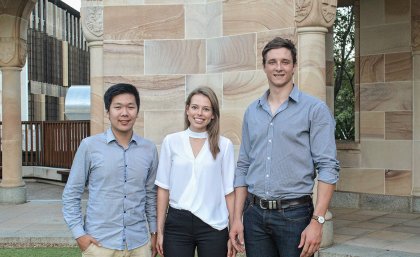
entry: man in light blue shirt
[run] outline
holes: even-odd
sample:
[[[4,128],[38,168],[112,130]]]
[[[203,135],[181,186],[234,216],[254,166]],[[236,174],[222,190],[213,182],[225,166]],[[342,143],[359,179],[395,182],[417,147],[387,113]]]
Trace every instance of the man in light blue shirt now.
[[[264,72],[267,76],[269,87],[266,93],[247,108],[244,116],[241,146],[235,174],[235,203],[234,220],[230,232],[230,239],[238,251],[244,251],[244,245],[248,257],[310,257],[319,249],[322,236],[322,226],[325,220],[325,215],[338,179],[339,164],[336,158],[336,148],[334,135],[335,125],[334,119],[325,103],[300,91],[292,80],[296,65],[296,48],[290,40],[277,37],[268,43],[262,51]],[[314,207],[311,196],[317,171],[318,186],[317,201]]]
[[[140,106],[140,101],[137,89],[129,84],[117,84],[112,86],[106,91],[104,98],[105,108],[112,127],[103,133],[86,138],[81,142],[74,159],[69,178],[63,193],[63,214],[66,222],[82,252],[82,256],[107,257],[125,256],[138,257],[156,257],[156,188],[154,184],[158,163],[158,157],[156,147],[153,143],[135,134],[133,130]],[[89,195],[85,218],[82,217],[81,198],[86,185],[88,187]]]

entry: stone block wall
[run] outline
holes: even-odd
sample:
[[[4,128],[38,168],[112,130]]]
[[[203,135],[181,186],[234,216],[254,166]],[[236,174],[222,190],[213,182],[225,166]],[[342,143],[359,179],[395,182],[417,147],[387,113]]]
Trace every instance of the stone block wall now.
[[[245,109],[254,100],[261,96],[268,87],[262,67],[261,49],[267,42],[276,36],[288,37],[297,43],[297,36],[294,21],[295,0],[270,1],[266,0],[253,1],[239,0],[222,1],[190,0],[146,0],[142,1],[104,0],[104,25],[103,48],[104,90],[114,83],[124,82],[133,84],[138,88],[141,96],[141,106],[138,120],[135,126],[135,131],[159,145],[167,134],[182,130],[184,126],[184,103],[187,95],[195,88],[201,86],[209,86],[215,91],[219,99],[221,108],[221,133],[233,141],[237,154],[240,144],[242,120]],[[109,121],[105,118],[104,123],[108,125]]]
[[[365,193],[407,196],[412,194],[413,170],[413,100],[413,67],[411,41],[411,16],[412,5],[410,0],[393,1],[389,0],[362,0],[360,4],[360,16],[358,32],[359,36],[359,55],[360,75],[356,82],[359,87],[359,104],[356,109],[359,122],[359,144],[352,149],[339,149],[339,158],[342,165],[341,177],[337,190]]]

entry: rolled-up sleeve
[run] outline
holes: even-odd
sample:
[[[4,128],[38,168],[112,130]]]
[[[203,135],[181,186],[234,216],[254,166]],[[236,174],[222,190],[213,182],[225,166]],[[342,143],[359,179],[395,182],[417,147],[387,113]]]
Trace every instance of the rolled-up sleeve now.
[[[227,195],[232,192],[233,192],[234,188],[233,187],[235,168],[234,157],[234,151],[232,142],[229,140],[227,140],[226,149],[225,148],[222,164],[222,170],[224,191],[225,195]]]
[[[310,136],[311,152],[315,167],[318,172],[318,180],[330,184],[334,184],[338,182],[339,176],[339,163],[336,157],[335,130],[335,122],[333,117],[325,103],[320,103],[314,107],[312,114]]]
[[[155,182],[157,172],[158,164],[158,156],[156,148],[154,148],[153,159],[149,172],[146,183],[145,188],[146,186],[146,203],[145,210],[146,216],[148,223],[150,232],[156,232],[157,230],[156,219],[156,210],[157,192]]]
[[[237,165],[235,172],[234,187],[240,187],[247,186],[246,182],[246,178],[250,164],[249,154],[250,148],[250,143],[248,127],[247,120],[247,116],[249,109],[245,112],[244,116],[242,128],[242,138]]]
[[[171,168],[171,153],[169,139],[167,135],[163,141],[162,145],[161,146],[161,150],[159,160],[159,164],[156,177],[155,184],[160,187],[164,189],[169,189],[170,172]]]
[[[62,199],[63,206],[62,210],[64,218],[66,223],[70,229],[74,238],[76,239],[86,234],[84,227],[82,209],[81,204],[81,200],[89,173],[90,163],[91,161],[86,140],[83,140],[80,145],[77,151],[71,168],[69,177],[63,192]]]

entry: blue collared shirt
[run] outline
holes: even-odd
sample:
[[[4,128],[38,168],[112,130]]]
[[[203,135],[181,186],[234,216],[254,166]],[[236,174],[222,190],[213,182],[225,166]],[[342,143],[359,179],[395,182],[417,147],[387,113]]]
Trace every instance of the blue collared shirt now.
[[[287,100],[280,106],[273,116],[267,100],[269,91],[249,106],[245,112],[242,130],[242,140],[235,175],[235,187],[247,186],[249,192],[265,199],[290,199],[312,194],[316,174],[318,170],[318,180],[334,185],[338,180],[339,164],[336,158],[335,132],[335,121],[325,103],[298,90],[297,86],[294,86]]]
[[[110,128],[103,133],[83,139],[74,158],[69,178],[63,193],[63,216],[75,239],[88,233],[98,240],[102,246],[111,249],[122,250],[126,249],[131,250],[146,244],[149,239],[149,232],[156,232],[156,188],[154,184],[158,163],[158,156],[156,146],[151,142],[137,135],[133,134],[132,138],[127,149],[118,144]],[[84,220],[81,205],[81,198],[87,183],[89,194]]]

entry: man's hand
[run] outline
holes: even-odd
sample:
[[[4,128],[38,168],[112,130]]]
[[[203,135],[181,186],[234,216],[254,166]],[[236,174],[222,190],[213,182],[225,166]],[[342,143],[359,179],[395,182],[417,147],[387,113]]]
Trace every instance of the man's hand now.
[[[243,226],[242,221],[236,220],[236,218],[233,222],[232,226],[231,226],[229,234],[230,240],[233,246],[237,251],[242,253],[245,251],[244,242],[244,232],[243,234],[244,229]]]
[[[316,221],[312,219],[310,223],[301,234],[301,239],[298,248],[302,248],[303,247],[300,257],[309,257],[319,250],[321,242],[322,236],[322,224],[320,224]]]
[[[82,252],[83,252],[92,244],[94,244],[98,246],[101,246],[99,242],[91,236],[86,234],[76,239],[76,241],[78,245]]]
[[[156,243],[155,243],[158,254],[163,257],[164,256],[163,245],[163,233],[159,233],[158,232],[157,237]]]
[[[158,253],[157,248],[157,234],[152,234],[150,239],[151,243],[151,250],[152,254],[151,257],[156,257],[157,253]]]

